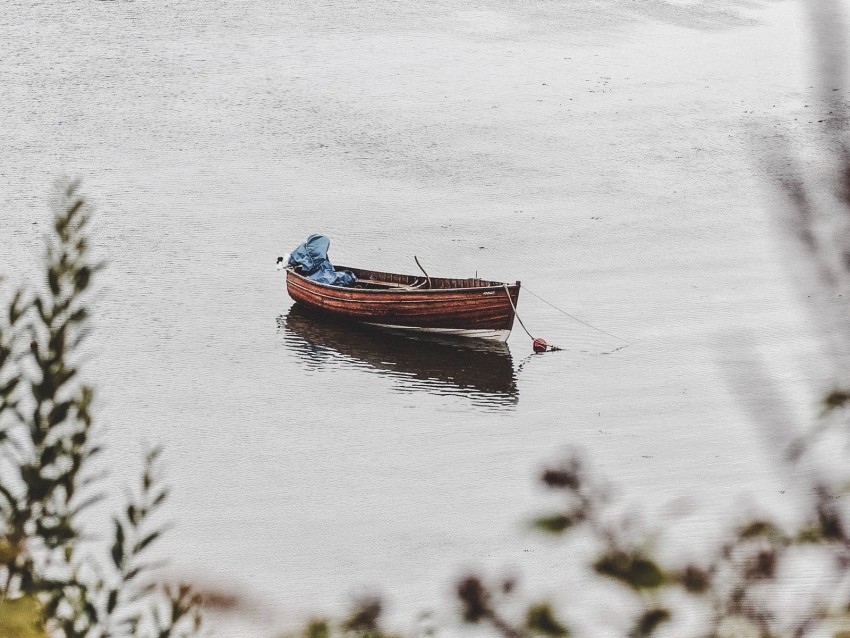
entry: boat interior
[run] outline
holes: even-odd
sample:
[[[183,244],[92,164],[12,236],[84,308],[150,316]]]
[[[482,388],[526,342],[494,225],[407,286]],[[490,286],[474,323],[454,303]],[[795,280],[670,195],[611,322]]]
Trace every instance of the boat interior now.
[[[354,289],[375,290],[404,290],[455,289],[500,287],[511,284],[477,278],[444,278],[419,275],[408,275],[375,271],[344,266],[334,266],[335,271],[348,271],[354,274],[357,280],[353,287]],[[300,274],[300,267],[294,267],[294,272]]]
[[[503,283],[475,278],[444,278],[388,273],[341,266],[336,266],[336,270],[348,270],[356,276],[357,282],[354,287],[360,289],[383,290],[389,289],[402,290],[478,288],[498,286],[503,286]]]

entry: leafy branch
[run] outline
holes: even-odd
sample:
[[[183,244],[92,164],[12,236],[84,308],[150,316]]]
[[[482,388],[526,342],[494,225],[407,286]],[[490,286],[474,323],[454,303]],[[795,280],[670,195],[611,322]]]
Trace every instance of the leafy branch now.
[[[63,187],[47,247],[43,286],[34,291],[16,289],[0,324],[0,620],[0,636],[90,638],[130,635],[162,638],[194,635],[199,627],[200,598],[186,585],[160,585],[145,579],[155,565],[142,562],[142,556],[164,531],[151,523],[151,517],[168,498],[156,468],[161,451],[155,448],[146,457],[139,490],[120,514],[113,516],[114,532],[109,561],[81,555],[82,530],[79,516],[107,496],[101,479],[90,472],[101,447],[93,439],[93,389],[79,380],[78,352],[89,331],[88,295],[95,275],[104,265],[91,260],[87,230],[91,214],[75,182]]]

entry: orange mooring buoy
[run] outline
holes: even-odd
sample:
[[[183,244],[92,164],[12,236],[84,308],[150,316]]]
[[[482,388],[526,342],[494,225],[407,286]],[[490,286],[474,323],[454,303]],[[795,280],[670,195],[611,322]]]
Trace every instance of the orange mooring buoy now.
[[[534,352],[539,353],[545,352],[547,350],[548,346],[547,342],[542,338],[535,338],[532,344]]]

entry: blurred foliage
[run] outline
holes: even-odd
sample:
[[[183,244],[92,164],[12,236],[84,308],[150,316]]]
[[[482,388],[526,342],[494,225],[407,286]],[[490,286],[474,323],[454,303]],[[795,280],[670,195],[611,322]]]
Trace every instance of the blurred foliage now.
[[[553,611],[548,603],[539,603],[529,607],[526,617],[525,628],[531,634],[536,634],[556,638],[562,638],[570,635],[569,630],[555,618]]]
[[[401,638],[400,635],[389,632],[382,627],[381,618],[383,611],[383,601],[377,597],[365,597],[356,601],[347,617],[339,621],[333,621],[326,618],[314,618],[308,621],[300,633],[300,638]]]
[[[0,638],[46,638],[47,634],[44,627],[43,620],[42,606],[35,596],[29,595],[13,599],[0,601]]]
[[[94,473],[93,462],[102,449],[93,441],[92,388],[80,381],[80,347],[89,332],[89,311],[86,299],[96,273],[103,267],[89,259],[88,209],[75,184],[63,185],[46,253],[43,287],[9,291],[10,304],[0,321],[0,638],[143,636],[163,638],[194,635],[199,627],[199,599],[189,587],[160,584],[146,578],[152,566],[142,560],[147,550],[163,532],[149,521],[168,496],[157,471],[160,449],[147,453],[139,487],[132,491],[125,506],[113,518],[113,537],[103,558],[82,553],[81,514],[106,497],[108,486]]]

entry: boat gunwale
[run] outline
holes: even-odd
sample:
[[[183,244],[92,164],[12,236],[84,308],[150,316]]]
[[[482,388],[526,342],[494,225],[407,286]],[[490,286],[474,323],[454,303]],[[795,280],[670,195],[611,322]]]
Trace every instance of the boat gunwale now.
[[[518,281],[514,283],[500,282],[489,280],[479,280],[488,284],[482,286],[439,288],[417,288],[395,287],[383,289],[367,289],[333,285],[315,281],[296,271],[294,267],[287,266],[286,271],[311,285],[332,290],[353,292],[358,295],[363,294],[370,296],[390,293],[395,294],[402,292],[406,295],[478,291],[493,291],[507,288],[511,290],[520,288],[522,282]],[[388,273],[344,266],[335,266],[336,271],[349,270],[357,270],[363,272],[369,272],[376,275],[393,275],[405,277],[419,278],[419,276],[396,273]],[[431,277],[430,280],[450,280],[453,278]]]

